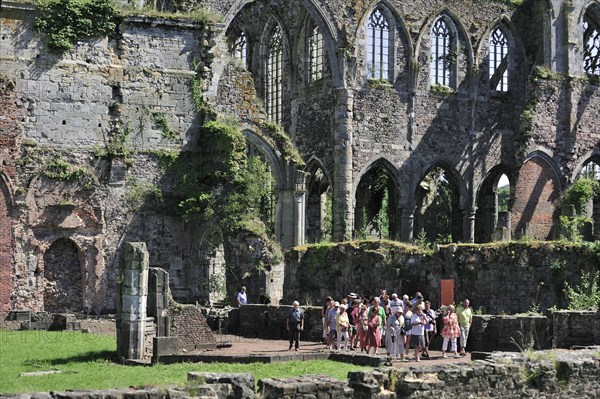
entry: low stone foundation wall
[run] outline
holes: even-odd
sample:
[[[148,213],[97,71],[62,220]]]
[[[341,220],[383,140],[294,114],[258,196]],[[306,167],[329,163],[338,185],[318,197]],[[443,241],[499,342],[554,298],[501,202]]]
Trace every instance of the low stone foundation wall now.
[[[468,351],[518,351],[529,348],[535,349],[568,348],[579,346],[600,345],[600,312],[549,311],[547,316],[505,315],[475,315],[468,342]],[[235,315],[237,333],[243,336],[270,339],[286,339],[285,321],[291,306],[246,305],[232,311]],[[305,312],[305,328],[301,338],[307,341],[322,341],[322,330],[321,307],[302,307]],[[441,349],[441,340],[438,336],[432,342],[432,349],[437,350]]]
[[[277,398],[298,399],[336,399],[451,398],[455,399],[480,398],[510,398],[531,397],[561,399],[584,398],[598,398],[600,394],[600,346],[590,350],[570,351],[562,350],[538,352],[531,354],[514,354],[494,353],[487,361],[476,361],[466,364],[451,364],[377,370],[366,372],[349,372],[349,381],[343,382],[324,376],[309,375],[292,378],[279,378],[259,380],[256,394],[253,375],[244,374],[188,373],[188,387],[174,387],[163,389],[118,389],[99,391],[79,391],[40,393],[17,395],[0,395],[0,398],[41,399],[77,399],[100,398],[125,399],[185,399],[195,397],[222,399],[273,399]]]

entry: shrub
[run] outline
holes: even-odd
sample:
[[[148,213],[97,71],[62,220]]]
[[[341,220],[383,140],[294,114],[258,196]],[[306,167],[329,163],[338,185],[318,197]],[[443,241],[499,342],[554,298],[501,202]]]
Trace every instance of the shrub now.
[[[592,273],[582,273],[580,285],[572,287],[566,282],[564,292],[569,304],[568,306],[570,310],[597,310],[600,305],[600,272],[596,272]]]
[[[93,37],[106,36],[115,30],[117,11],[109,0],[39,0],[39,14],[35,22],[37,28],[48,35],[49,47],[57,52],[64,52],[72,48],[76,41],[80,39]]]

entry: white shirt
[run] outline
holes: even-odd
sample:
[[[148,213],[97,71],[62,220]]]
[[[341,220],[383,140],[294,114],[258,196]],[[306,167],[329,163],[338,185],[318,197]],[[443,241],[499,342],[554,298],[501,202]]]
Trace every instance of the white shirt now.
[[[242,305],[246,305],[247,303],[247,294],[244,292],[240,291],[237,295],[238,307]]]

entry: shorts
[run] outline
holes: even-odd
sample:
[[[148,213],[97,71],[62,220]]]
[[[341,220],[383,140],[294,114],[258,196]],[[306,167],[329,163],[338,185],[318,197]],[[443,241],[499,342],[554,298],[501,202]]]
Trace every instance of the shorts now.
[[[410,343],[412,347],[421,347],[421,348],[425,347],[425,340],[423,335],[411,335],[410,338]]]

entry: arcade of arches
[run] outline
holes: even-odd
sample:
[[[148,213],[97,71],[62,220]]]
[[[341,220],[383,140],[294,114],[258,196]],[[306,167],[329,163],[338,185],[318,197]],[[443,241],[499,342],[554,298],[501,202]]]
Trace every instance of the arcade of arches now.
[[[115,288],[122,243],[129,239],[146,242],[153,266],[169,270],[174,295],[187,301],[219,302],[240,284],[256,283],[249,295],[280,297],[284,267],[281,253],[299,244],[370,238],[408,242],[484,242],[532,237],[543,241],[560,237],[559,198],[580,177],[599,180],[600,150],[597,117],[600,115],[600,0],[557,1],[525,0],[522,5],[503,0],[407,0],[365,1],[291,0],[202,0],[204,8],[222,17],[219,27],[174,19],[122,17],[117,35],[78,43],[72,52],[48,58],[45,37],[27,23],[34,16],[30,4],[0,3],[0,34],[4,45],[0,68],[0,313],[12,308],[101,312],[115,310]],[[194,222],[183,217],[176,201],[178,176],[169,175],[163,166],[175,154],[201,159],[205,147],[200,127],[214,115],[234,120],[246,140],[250,162],[264,173],[264,193],[254,205],[265,225],[262,232],[252,235],[246,230],[225,236],[211,225],[215,220]],[[593,222],[586,239],[597,240],[600,235],[600,199],[596,195],[583,210]],[[64,173],[48,176],[47,165],[53,160],[64,166]]]

